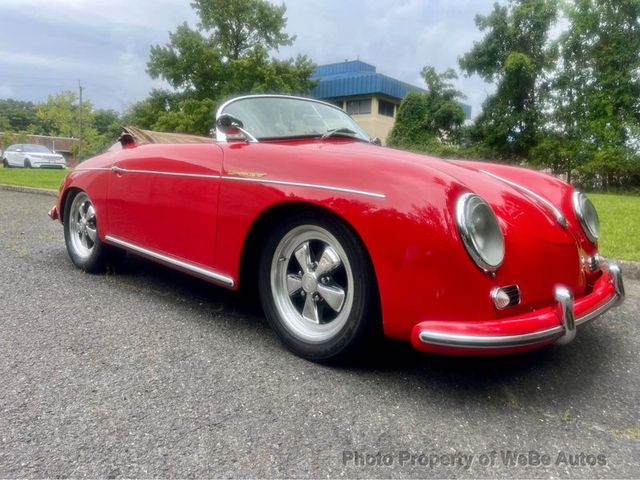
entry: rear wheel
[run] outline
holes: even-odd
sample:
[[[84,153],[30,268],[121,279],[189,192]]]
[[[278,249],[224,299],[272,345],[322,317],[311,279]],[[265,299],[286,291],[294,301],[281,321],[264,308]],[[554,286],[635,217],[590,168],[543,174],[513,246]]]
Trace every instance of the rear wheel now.
[[[267,242],[261,259],[259,276],[261,301],[268,321],[286,346],[302,357],[318,361],[336,361],[357,352],[378,332],[379,323],[376,288],[368,258],[359,240],[347,226],[337,219],[310,214],[302,214],[291,219],[271,234]]]
[[[68,253],[73,263],[82,270],[89,272],[95,272],[103,269],[106,265],[107,253],[106,245],[101,242],[98,232],[98,223],[95,209],[87,193],[80,191],[66,202],[64,214],[64,229],[65,241]]]
[[[32,168],[32,167],[31,163],[29,159],[25,159],[24,164],[24,168]]]

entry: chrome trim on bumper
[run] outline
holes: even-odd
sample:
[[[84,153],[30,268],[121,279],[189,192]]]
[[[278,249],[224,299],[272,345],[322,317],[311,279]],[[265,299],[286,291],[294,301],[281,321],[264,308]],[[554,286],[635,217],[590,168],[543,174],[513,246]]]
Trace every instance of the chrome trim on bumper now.
[[[228,276],[185,262],[128,242],[106,234],[105,240],[110,243],[150,258],[206,278],[217,283],[222,284],[229,287],[233,287],[235,283],[234,279]]]
[[[525,334],[506,336],[487,336],[475,335],[453,334],[424,330],[418,335],[421,342],[427,344],[447,347],[466,348],[504,348],[515,347],[555,340],[563,334],[563,328],[559,326],[546,330]]]
[[[614,282],[613,280],[615,290],[618,297],[618,303],[622,303],[624,300],[626,295],[623,281],[621,268],[617,264],[613,262],[608,262],[605,266],[613,276]]]
[[[569,289],[562,286],[556,287],[554,296],[559,310],[559,316],[563,329],[563,334],[557,341],[558,344],[566,344],[570,342],[575,338],[576,332],[576,325],[574,307],[574,299],[573,295]]]
[[[621,270],[617,264],[609,262],[604,266],[612,274],[612,281],[616,293],[609,301],[581,317],[575,318],[573,303],[573,295],[566,287],[558,286],[555,291],[555,296],[560,313],[560,325],[544,330],[525,334],[505,336],[495,336],[456,334],[425,330],[420,332],[419,339],[422,343],[444,347],[467,348],[510,348],[549,342],[556,340],[558,344],[567,344],[575,337],[576,327],[587,323],[623,301],[625,297],[625,293]]]

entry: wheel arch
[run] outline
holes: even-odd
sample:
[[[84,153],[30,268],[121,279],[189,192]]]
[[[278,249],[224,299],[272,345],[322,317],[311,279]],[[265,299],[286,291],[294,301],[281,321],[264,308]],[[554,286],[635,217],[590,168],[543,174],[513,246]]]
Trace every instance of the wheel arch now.
[[[372,275],[376,298],[380,303],[378,281],[370,252],[365,241],[354,226],[345,218],[332,210],[316,204],[302,201],[288,201],[271,206],[259,214],[251,225],[245,239],[241,253],[238,283],[239,290],[257,299],[258,266],[262,249],[260,245],[262,239],[267,235],[274,224],[296,214],[307,212],[328,216],[338,220],[355,235],[364,250],[369,266]]]
[[[60,204],[59,218],[61,223],[64,224],[64,216],[66,208],[67,201],[75,196],[79,192],[84,191],[78,187],[70,187],[65,189],[60,199]]]

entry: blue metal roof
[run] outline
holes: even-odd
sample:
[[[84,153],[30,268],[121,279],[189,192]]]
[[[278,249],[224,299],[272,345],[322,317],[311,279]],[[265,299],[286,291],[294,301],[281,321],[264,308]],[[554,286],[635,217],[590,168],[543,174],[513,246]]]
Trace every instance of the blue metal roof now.
[[[312,78],[319,82],[311,94],[314,98],[325,99],[362,95],[382,94],[400,101],[410,92],[427,92],[424,89],[376,72],[376,66],[357,60],[317,66]],[[468,119],[471,115],[471,107],[465,104],[461,104]]]
[[[413,91],[426,91],[423,89],[376,72],[376,67],[361,61],[355,60],[319,66],[314,73],[313,78],[320,81],[312,93],[313,97],[321,99],[379,93],[400,100]]]

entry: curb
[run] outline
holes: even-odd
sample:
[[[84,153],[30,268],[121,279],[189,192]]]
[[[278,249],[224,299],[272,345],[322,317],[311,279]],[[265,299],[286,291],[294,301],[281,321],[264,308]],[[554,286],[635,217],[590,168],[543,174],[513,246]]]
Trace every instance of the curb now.
[[[623,275],[623,279],[627,279],[640,280],[640,262],[635,261],[621,260],[613,260],[620,266]]]
[[[27,193],[37,194],[50,196],[57,197],[58,191],[56,190],[47,189],[30,187],[14,185],[4,184],[0,184],[0,189],[3,190]]]
[[[616,262],[621,268],[623,272],[623,278],[636,280],[640,280],[640,262],[636,261],[622,260],[610,259]],[[36,194],[57,197],[58,192],[55,190],[12,185],[4,184],[0,184],[0,190],[4,190],[11,191]]]

